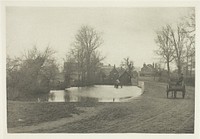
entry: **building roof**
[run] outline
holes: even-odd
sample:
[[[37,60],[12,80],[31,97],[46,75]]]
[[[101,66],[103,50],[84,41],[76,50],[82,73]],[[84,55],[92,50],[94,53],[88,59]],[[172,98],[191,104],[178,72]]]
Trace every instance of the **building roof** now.
[[[107,65],[103,65],[105,66],[102,66],[100,71],[102,72],[107,76],[109,76],[111,71],[113,70],[114,66]]]
[[[151,72],[153,72],[151,71],[155,69],[153,65],[149,64],[146,65],[145,63],[141,69],[141,71],[146,70],[144,71],[149,70],[147,71]]]

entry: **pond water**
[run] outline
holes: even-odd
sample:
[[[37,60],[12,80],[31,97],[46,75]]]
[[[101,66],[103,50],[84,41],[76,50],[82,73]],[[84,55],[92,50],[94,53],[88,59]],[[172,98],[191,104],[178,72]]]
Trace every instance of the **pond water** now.
[[[48,102],[89,102],[87,101],[96,102],[121,102],[128,101],[133,98],[140,96],[142,92],[140,87],[134,86],[125,86],[117,88],[112,87],[114,86],[104,85],[96,85],[92,87],[72,87],[65,90],[51,90],[49,94]]]

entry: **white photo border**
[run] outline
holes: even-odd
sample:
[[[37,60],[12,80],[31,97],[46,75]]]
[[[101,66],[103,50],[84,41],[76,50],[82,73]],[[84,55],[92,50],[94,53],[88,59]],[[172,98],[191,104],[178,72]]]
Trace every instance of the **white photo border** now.
[[[200,93],[199,95],[200,87],[198,85],[200,82],[199,74],[200,75],[200,45],[200,30],[199,25],[200,25],[199,21],[200,15],[200,1],[194,1],[190,0],[184,1],[180,0],[170,1],[165,0],[163,1],[153,1],[149,0],[143,1],[124,1],[120,0],[110,1],[95,0],[91,1],[80,0],[70,1],[58,1],[54,0],[48,1],[36,1],[32,0],[28,1],[12,0],[14,1],[1,1],[1,35],[0,39],[1,43],[0,52],[0,68],[0,76],[1,82],[0,86],[1,92],[0,109],[1,107],[0,124],[0,132],[3,139],[9,139],[13,138],[18,139],[23,139],[30,138],[28,139],[39,138],[65,138],[72,139],[85,138],[89,139],[98,138],[96,139],[105,138],[111,138],[115,139],[122,138],[127,138],[152,139],[150,138],[156,139],[160,138],[165,139],[173,138],[188,139],[196,139],[200,138],[200,116],[199,118],[200,112]],[[99,134],[94,133],[86,134],[73,134],[69,133],[63,134],[58,133],[54,134],[40,133],[29,134],[21,133],[7,133],[7,110],[6,87],[6,30],[6,25],[5,21],[6,7],[10,6],[17,6],[46,7],[195,7],[196,19],[196,65],[195,76],[196,74],[195,83],[196,83],[195,90],[195,129],[194,134],[160,134],[138,133],[128,133],[106,134]]]

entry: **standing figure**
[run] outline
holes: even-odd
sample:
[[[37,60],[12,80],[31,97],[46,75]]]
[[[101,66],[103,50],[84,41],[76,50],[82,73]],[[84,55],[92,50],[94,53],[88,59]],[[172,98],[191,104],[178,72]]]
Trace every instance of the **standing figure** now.
[[[182,72],[176,84],[177,85],[182,85],[184,79],[183,74]]]
[[[117,79],[115,83],[115,88],[119,88],[118,87],[120,83],[119,79]]]
[[[176,84],[176,85],[180,85],[178,86],[183,85],[184,77],[183,78],[183,74],[182,72]],[[177,91],[174,91],[174,97],[175,99],[177,95]]]

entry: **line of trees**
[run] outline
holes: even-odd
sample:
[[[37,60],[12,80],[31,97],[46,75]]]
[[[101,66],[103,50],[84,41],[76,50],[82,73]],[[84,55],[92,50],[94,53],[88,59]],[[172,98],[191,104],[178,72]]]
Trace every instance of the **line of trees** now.
[[[158,45],[158,49],[156,50],[156,54],[160,56],[164,61],[167,65],[168,77],[170,77],[171,70],[170,69],[170,64],[171,62],[175,62],[177,69],[178,75],[179,75],[183,72],[183,68],[185,68],[186,73],[186,77],[192,74],[192,68],[194,67],[195,53],[195,14],[193,10],[192,12],[189,16],[184,18],[182,21],[182,23],[178,23],[175,27],[171,25],[167,25],[162,27],[162,29],[156,32],[156,36],[155,41]],[[190,73],[189,75],[189,71],[190,69]]]
[[[31,97],[37,94],[48,93],[52,89],[56,89],[60,84],[59,76],[60,72],[59,70],[59,66],[54,56],[55,51],[48,46],[44,51],[39,51],[35,45],[33,48],[27,51],[18,57],[12,58],[8,55],[6,60],[7,84],[7,99],[18,99],[26,97]],[[70,81],[70,76],[73,70],[77,70],[79,74],[79,80],[82,85],[90,85],[95,82],[93,81],[95,73],[98,69],[100,65],[100,63],[104,58],[97,49],[100,47],[103,42],[100,33],[99,33],[91,27],[87,26],[82,26],[76,35],[75,40],[73,44],[70,52],[67,56],[67,62],[66,70],[64,67],[64,73],[68,75]],[[77,64],[79,66],[75,68],[77,69],[73,69],[73,64]],[[65,81],[68,81],[66,80],[62,83],[67,87],[66,85],[70,83]]]

